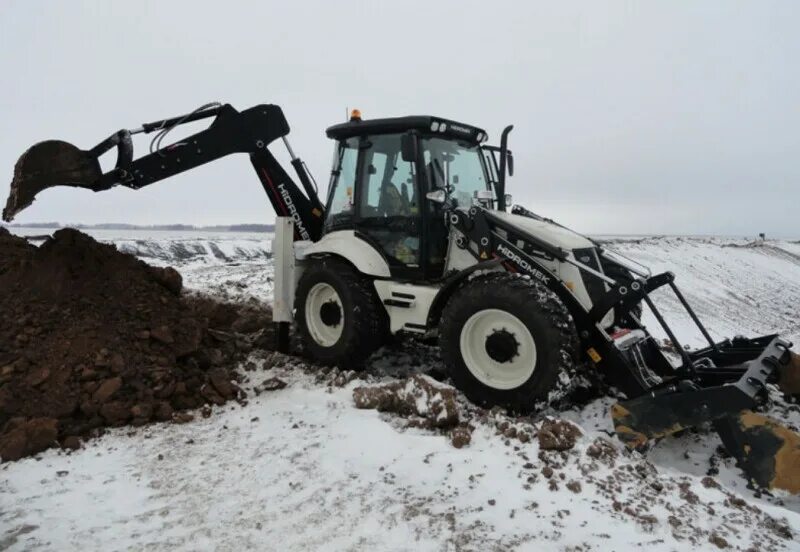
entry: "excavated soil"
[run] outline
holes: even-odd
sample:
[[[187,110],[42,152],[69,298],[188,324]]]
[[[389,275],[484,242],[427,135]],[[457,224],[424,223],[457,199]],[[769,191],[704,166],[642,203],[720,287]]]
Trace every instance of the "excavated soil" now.
[[[0,228],[0,456],[5,461],[31,455],[51,446],[78,447],[82,439],[101,432],[103,427],[127,424],[140,425],[153,421],[187,421],[191,416],[180,411],[245,398],[235,381],[234,364],[255,346],[266,346],[270,341],[267,331],[269,319],[266,314],[200,297],[182,297],[182,278],[175,269],[153,267],[73,229],[60,230],[38,248]]]

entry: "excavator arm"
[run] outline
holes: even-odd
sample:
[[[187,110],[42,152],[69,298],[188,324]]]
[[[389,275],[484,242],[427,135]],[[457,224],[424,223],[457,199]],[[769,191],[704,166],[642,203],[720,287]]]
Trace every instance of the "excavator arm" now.
[[[188,114],[144,124],[133,130],[120,130],[90,150],[82,150],[71,144],[60,140],[50,140],[34,145],[22,155],[16,164],[9,197],[2,218],[9,221],[32,203],[39,192],[50,187],[62,185],[101,191],[118,185],[138,189],[235,153],[247,153],[270,202],[278,215],[294,219],[295,239],[317,241],[321,236],[324,209],[319,199],[316,187],[302,160],[295,156],[286,138],[290,129],[280,106],[269,104],[259,105],[240,112],[228,104],[208,104]],[[213,118],[207,129],[162,147],[161,143],[166,135],[177,126],[208,118]],[[302,186],[302,192],[267,147],[278,138],[282,139],[291,157],[291,163]],[[141,133],[156,133],[147,155],[134,160],[132,136]],[[106,172],[101,169],[99,158],[113,148],[117,148],[117,160],[114,168]]]

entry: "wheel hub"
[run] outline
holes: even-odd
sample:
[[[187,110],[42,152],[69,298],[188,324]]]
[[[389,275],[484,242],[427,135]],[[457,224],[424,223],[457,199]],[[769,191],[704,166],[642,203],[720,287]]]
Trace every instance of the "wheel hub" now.
[[[332,299],[322,305],[320,309],[320,320],[327,326],[336,327],[341,323],[342,315],[341,309],[338,303]]]
[[[338,342],[342,335],[347,314],[344,310],[342,300],[333,286],[326,282],[319,282],[310,289],[306,298],[304,307],[305,323],[309,333],[316,343],[324,347],[332,347]]]
[[[494,330],[486,339],[485,344],[486,352],[491,359],[499,363],[505,363],[510,361],[519,354],[519,344],[513,334],[504,328],[498,330]]]
[[[514,389],[524,384],[533,374],[537,360],[537,347],[531,331],[522,320],[507,310],[489,308],[477,311],[467,319],[461,330],[459,341],[460,353],[466,367],[478,381],[491,388],[502,390]]]

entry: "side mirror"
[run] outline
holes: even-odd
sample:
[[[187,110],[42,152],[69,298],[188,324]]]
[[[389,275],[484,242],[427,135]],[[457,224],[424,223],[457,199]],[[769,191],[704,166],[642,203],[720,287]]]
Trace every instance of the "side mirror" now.
[[[507,151],[507,162],[508,174],[511,176],[515,175],[514,174],[514,159],[513,155],[511,151]]]
[[[401,138],[401,156],[403,161],[408,162],[416,162],[418,159],[418,143],[416,134],[412,133],[404,133]]]
[[[427,199],[436,203],[443,204],[445,203],[447,196],[445,190],[441,189],[437,189],[426,194],[426,199]]]

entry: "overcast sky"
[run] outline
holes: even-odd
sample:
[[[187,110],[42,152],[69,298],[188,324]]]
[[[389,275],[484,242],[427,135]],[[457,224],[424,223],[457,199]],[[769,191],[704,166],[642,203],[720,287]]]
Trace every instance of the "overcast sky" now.
[[[55,137],[88,149],[118,129],[186,112],[215,99],[243,109],[259,103],[281,104],[292,128],[290,139],[324,189],[333,145],[324,135],[325,127],[344,119],[346,107],[360,107],[365,118],[414,114],[435,114],[486,128],[493,142],[507,123],[516,125],[511,137],[517,171],[509,186],[516,202],[587,233],[755,234],[800,236],[800,2],[530,2],[414,2],[126,1],[0,1],[0,103],[1,109],[0,192],[4,204],[16,159],[30,144]],[[233,156],[137,192],[122,188],[98,194],[64,187],[46,191],[16,221],[106,222],[215,224],[272,221],[275,216],[245,155]],[[136,142],[140,153],[146,152],[148,137]]]

